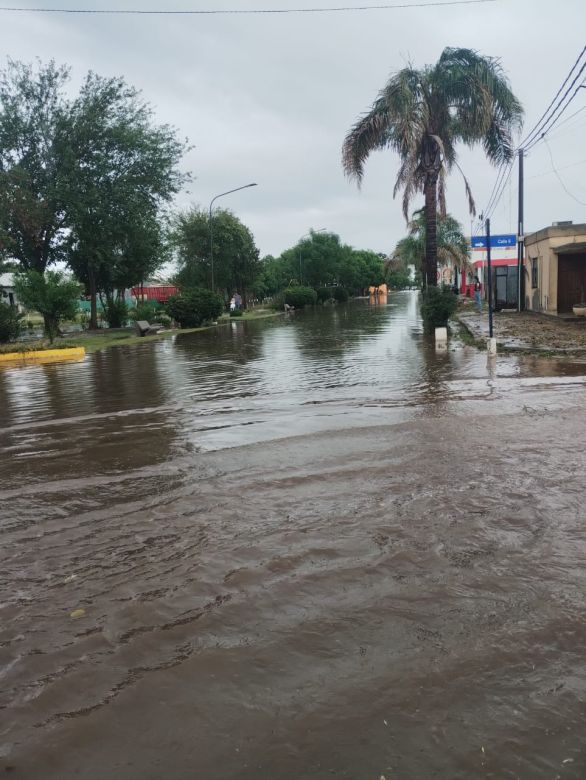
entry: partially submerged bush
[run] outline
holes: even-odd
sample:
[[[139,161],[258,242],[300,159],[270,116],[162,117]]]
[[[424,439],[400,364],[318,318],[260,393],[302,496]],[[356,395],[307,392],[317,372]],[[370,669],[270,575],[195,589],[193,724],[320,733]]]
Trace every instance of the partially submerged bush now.
[[[6,343],[14,340],[19,336],[21,329],[21,317],[14,306],[0,302],[0,343]]]
[[[309,287],[298,286],[296,287],[289,287],[283,291],[283,302],[297,309],[309,305],[314,305],[317,301],[317,294],[315,290]]]
[[[455,313],[457,306],[457,298],[450,287],[439,288],[431,286],[422,292],[421,303],[421,312],[425,328],[429,330],[439,327],[443,327],[447,325],[449,318]]]
[[[347,302],[349,298],[349,294],[347,290],[343,287],[333,287],[332,292],[333,298],[338,302]]]
[[[220,296],[213,292],[202,288],[185,289],[180,295],[170,297],[166,305],[168,315],[183,328],[197,327],[207,321],[216,319],[223,312],[223,302]]]
[[[332,289],[323,287],[317,289],[316,294],[317,292],[317,301],[320,303],[324,303],[332,299]]]

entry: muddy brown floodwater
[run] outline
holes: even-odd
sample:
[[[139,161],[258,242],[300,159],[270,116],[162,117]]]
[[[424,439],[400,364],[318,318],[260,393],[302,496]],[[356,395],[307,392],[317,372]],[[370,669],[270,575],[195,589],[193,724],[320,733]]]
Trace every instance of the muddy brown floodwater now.
[[[586,653],[585,364],[503,356],[490,368],[485,355],[463,346],[438,355],[422,336],[414,293],[394,295],[388,308],[358,303],[282,319],[229,326],[164,342],[95,353],[80,363],[0,370],[0,769],[7,777],[96,780],[245,780],[441,778],[586,778]]]

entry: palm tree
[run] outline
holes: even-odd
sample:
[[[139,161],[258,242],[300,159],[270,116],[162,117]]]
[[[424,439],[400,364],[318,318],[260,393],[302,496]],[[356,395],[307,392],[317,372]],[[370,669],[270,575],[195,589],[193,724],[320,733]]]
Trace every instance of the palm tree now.
[[[522,125],[523,109],[511,89],[498,60],[486,57],[466,48],[445,48],[435,66],[425,66],[420,71],[408,66],[392,76],[367,113],[359,119],[346,136],[343,147],[343,166],[347,175],[361,183],[365,162],[372,151],[387,148],[395,149],[402,160],[392,195],[403,189],[403,213],[407,221],[411,199],[418,191],[425,194],[426,243],[425,252],[425,281],[427,286],[437,285],[437,264],[436,223],[437,213],[445,214],[445,183],[447,174],[457,165],[456,145],[460,142],[470,146],[481,143],[488,158],[493,164],[501,164],[511,159],[514,153],[512,133]],[[465,186],[471,214],[475,215],[475,206],[469,184],[464,176]]]
[[[450,263],[462,273],[471,269],[469,246],[460,224],[455,218],[448,214],[444,216],[437,214],[437,259],[439,264],[444,266]],[[426,235],[426,218],[423,209],[415,212],[408,226],[408,235],[399,241],[386,263],[387,267],[394,268],[406,268],[411,265],[415,267],[416,271],[422,272],[425,265]]]

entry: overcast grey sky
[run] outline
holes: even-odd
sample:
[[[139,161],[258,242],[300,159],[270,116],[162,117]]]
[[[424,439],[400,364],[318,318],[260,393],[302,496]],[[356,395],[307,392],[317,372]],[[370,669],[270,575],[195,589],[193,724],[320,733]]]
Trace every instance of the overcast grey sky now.
[[[466,46],[500,58],[515,91],[526,108],[526,128],[531,129],[553,97],[586,41],[586,5],[583,0],[500,0],[482,5],[364,11],[351,13],[256,16],[89,16],[1,13],[2,55],[31,62],[36,57],[70,63],[78,82],[89,68],[104,76],[123,75],[155,106],[159,120],[173,124],[196,146],[184,162],[196,177],[177,205],[207,204],[215,194],[256,180],[260,186],[225,198],[220,203],[234,210],[252,230],[262,254],[278,254],[312,228],[333,230],[355,247],[389,252],[405,230],[400,203],[391,199],[398,161],[392,152],[377,153],[369,160],[362,191],[343,177],[339,154],[345,133],[360,113],[367,109],[390,74],[410,61],[417,66],[436,61],[444,46]],[[586,208],[566,193],[553,173],[547,147],[541,142],[526,162],[526,227],[529,232],[561,219],[586,222]],[[336,0],[123,0],[53,0],[13,0],[22,7],[108,8],[277,8],[340,5]],[[586,204],[586,109],[552,133],[549,142],[554,162],[568,190]],[[480,151],[461,150],[461,163],[471,183],[479,210],[486,204],[497,175]],[[513,179],[493,217],[493,233],[515,232],[517,189]],[[448,183],[448,209],[470,230],[470,220],[460,178],[455,173]],[[586,105],[586,88],[568,109],[567,117]],[[354,0],[356,5],[372,4],[373,0]]]

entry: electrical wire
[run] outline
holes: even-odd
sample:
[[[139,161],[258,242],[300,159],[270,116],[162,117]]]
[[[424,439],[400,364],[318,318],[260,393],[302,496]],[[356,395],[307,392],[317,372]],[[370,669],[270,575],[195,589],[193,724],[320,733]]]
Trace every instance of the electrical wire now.
[[[551,118],[546,128],[544,128],[539,137],[534,140],[525,150],[528,152],[541,141],[545,139],[545,137],[549,132],[557,123],[559,119],[563,115],[565,111],[572,102],[581,89],[586,89],[586,78],[584,81],[576,87],[572,96],[557,115]],[[579,75],[586,69],[586,62],[585,62]]]
[[[552,170],[555,174],[559,182],[566,193],[574,200],[578,203],[582,205],[586,206],[586,202],[581,200],[572,193],[568,189],[560,175],[557,168],[556,169],[550,146],[545,137],[543,138],[544,142],[548,150],[552,166]]]
[[[527,146],[535,135],[539,132],[540,128],[553,106],[574,72],[579,65],[586,52],[586,46],[584,46],[574,64],[554,97],[540,118],[535,125],[533,129],[519,144],[519,148]]]
[[[559,171],[567,170],[578,166],[586,163],[586,158],[581,160],[569,164],[557,169]],[[540,178],[544,176],[550,175],[556,171],[548,170],[529,176],[524,178],[527,181],[537,178]]]
[[[513,172],[514,166],[512,162],[509,167],[508,173],[504,179],[497,195],[488,213],[484,212],[484,218],[490,218],[494,213],[511,178]]]
[[[318,7],[275,9],[202,9],[182,10],[116,9],[85,9],[0,7],[0,12],[20,12],[58,14],[98,15],[153,15],[160,16],[164,15],[173,16],[210,15],[247,15],[280,14],[329,13],[401,9],[447,6],[473,5],[496,2],[499,0],[443,0],[428,2],[358,6]]]
[[[502,163],[497,173],[497,178],[493,187],[493,189],[486,205],[483,211],[483,214],[490,215],[492,207],[503,181],[513,164],[512,160],[506,163]]]
[[[519,144],[514,151],[515,155],[521,149],[526,152],[533,148],[536,144],[545,139],[546,134],[555,126],[584,85],[584,81],[578,85],[569,99],[567,99],[579,79],[586,68],[586,60],[582,61],[586,53],[586,46],[584,46],[556,94],[532,129]],[[489,218],[495,211],[510,179],[514,164],[514,158],[510,163],[501,165],[497,177],[487,204],[483,212],[484,218]],[[579,112],[579,110],[565,120],[563,124],[568,121]],[[579,67],[578,74],[574,74]]]
[[[585,110],[586,110],[586,106],[583,106],[583,107],[579,109],[564,120],[563,122],[559,123],[558,128],[558,132],[561,126],[563,126],[572,120],[572,119]],[[556,133],[556,137],[558,135],[557,131]]]

